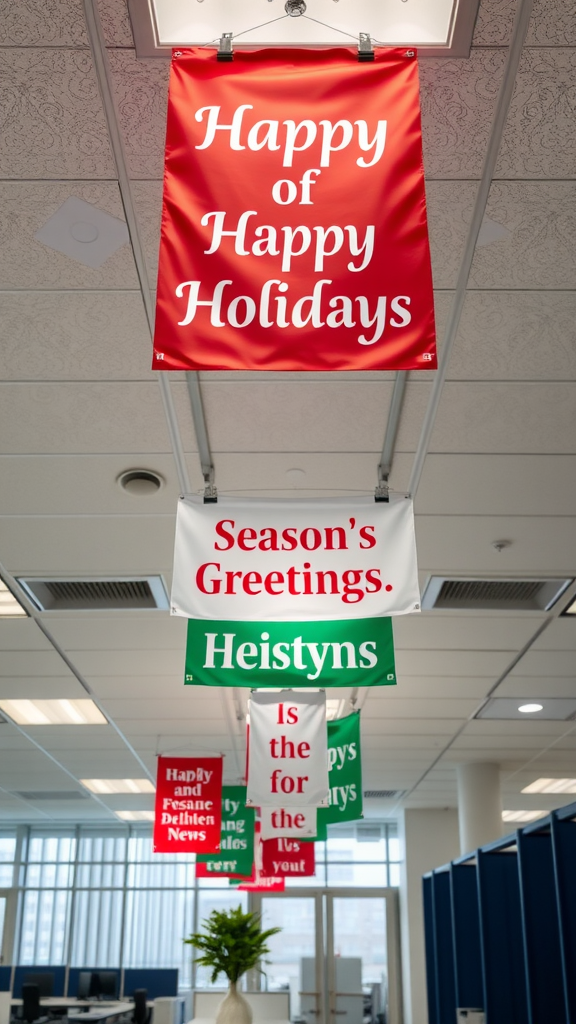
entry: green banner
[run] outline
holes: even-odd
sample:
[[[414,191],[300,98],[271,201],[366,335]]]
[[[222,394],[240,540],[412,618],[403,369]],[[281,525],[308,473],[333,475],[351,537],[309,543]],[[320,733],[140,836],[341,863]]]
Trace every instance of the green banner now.
[[[254,852],[255,810],[246,807],[246,786],[223,786],[222,791],[222,817],[220,853],[211,855],[199,854],[196,859],[198,877],[237,874],[250,876],[252,872]],[[198,865],[206,865],[205,869],[198,870]]]
[[[276,622],[188,620],[185,674],[185,683],[211,686],[278,687],[318,687],[394,685],[396,681],[392,625],[390,617],[306,622]]]
[[[363,805],[360,736],[360,712],[355,712],[346,717],[328,722],[329,790],[330,805],[326,808],[319,808],[317,814],[317,840],[325,840],[327,836],[327,825],[342,822],[355,820],[362,817]]]

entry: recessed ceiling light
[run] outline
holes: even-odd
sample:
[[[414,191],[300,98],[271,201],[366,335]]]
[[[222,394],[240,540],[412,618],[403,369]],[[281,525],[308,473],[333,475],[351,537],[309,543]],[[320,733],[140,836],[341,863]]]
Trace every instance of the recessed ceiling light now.
[[[27,613],[17,600],[13,594],[0,578],[0,618],[22,617],[26,617]]]
[[[522,793],[576,793],[576,779],[558,778],[553,779],[547,778],[541,778],[522,789]]]
[[[145,497],[157,493],[161,488],[164,482],[162,477],[153,471],[141,469],[127,470],[119,476],[118,481],[123,490],[132,496],[139,497]]]
[[[116,815],[121,819],[127,821],[154,821],[154,810],[128,810],[126,811],[115,811]]]
[[[143,778],[135,779],[80,779],[81,783],[92,792],[97,794],[104,795],[132,793],[155,793],[155,788],[153,784],[150,780]]]
[[[130,240],[126,222],[77,197],[71,196],[36,233],[35,239],[47,246],[93,269],[98,269],[115,251]]]
[[[546,815],[549,812],[542,810],[504,810],[502,813],[502,820],[506,822],[530,822]]]
[[[543,710],[543,705],[538,703],[527,703],[519,706],[517,711],[524,713],[535,713]]]
[[[569,606],[563,611],[562,615],[576,615],[576,597]]]
[[[19,725],[29,726],[34,725],[107,725],[108,721],[92,700],[88,699],[55,699],[49,700],[7,699],[0,701],[0,709]]]

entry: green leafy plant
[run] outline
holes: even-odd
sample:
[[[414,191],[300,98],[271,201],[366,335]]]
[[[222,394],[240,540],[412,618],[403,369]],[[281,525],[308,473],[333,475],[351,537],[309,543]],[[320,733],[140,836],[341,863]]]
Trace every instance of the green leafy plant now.
[[[196,964],[212,968],[211,981],[213,984],[220,973],[224,973],[230,982],[234,983],[247,971],[256,967],[268,952],[267,940],[282,929],[275,927],[262,932],[260,917],[254,913],[245,913],[239,907],[224,911],[214,910],[203,923],[204,932],[195,933],[183,941],[199,950],[202,955],[195,958]]]

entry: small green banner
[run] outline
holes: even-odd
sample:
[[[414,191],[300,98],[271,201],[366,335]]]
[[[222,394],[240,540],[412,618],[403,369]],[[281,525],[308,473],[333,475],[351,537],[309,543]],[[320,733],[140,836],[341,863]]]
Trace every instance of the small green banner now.
[[[222,791],[222,816],[220,852],[212,855],[204,854],[196,856],[196,872],[198,877],[203,877],[237,875],[250,876],[252,872],[254,853],[255,811],[246,807],[246,786],[223,786]]]
[[[362,817],[363,810],[362,778],[360,740],[360,712],[355,712],[350,715],[327,723],[329,768],[329,795],[330,803],[327,808],[319,808],[317,812],[317,831],[316,840],[325,840],[327,836],[327,825],[347,821],[352,821]]]
[[[218,621],[189,619],[188,625],[185,672],[185,683],[211,686],[278,687],[321,687],[395,685],[396,679],[392,625],[389,617],[305,622]]]

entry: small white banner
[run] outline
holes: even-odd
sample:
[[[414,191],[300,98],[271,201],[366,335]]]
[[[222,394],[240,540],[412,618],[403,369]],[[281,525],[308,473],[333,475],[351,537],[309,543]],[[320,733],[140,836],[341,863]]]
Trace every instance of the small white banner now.
[[[412,500],[393,496],[388,503],[366,498],[316,501],[226,500],[205,504],[200,496],[183,496],[178,503],[171,608],[171,613],[195,619],[303,621],[378,617],[411,613],[420,609]],[[255,648],[252,654],[246,649],[246,661],[258,654]]]
[[[309,692],[286,691],[279,693],[255,691],[250,700],[250,716],[247,805],[276,810],[280,804],[285,809],[300,810],[307,807],[327,806],[329,798],[326,705],[325,691]]]
[[[261,834],[263,840],[272,839],[279,837],[302,838],[314,838],[317,833],[317,808],[303,807],[304,808],[281,807],[275,808],[261,807]]]

